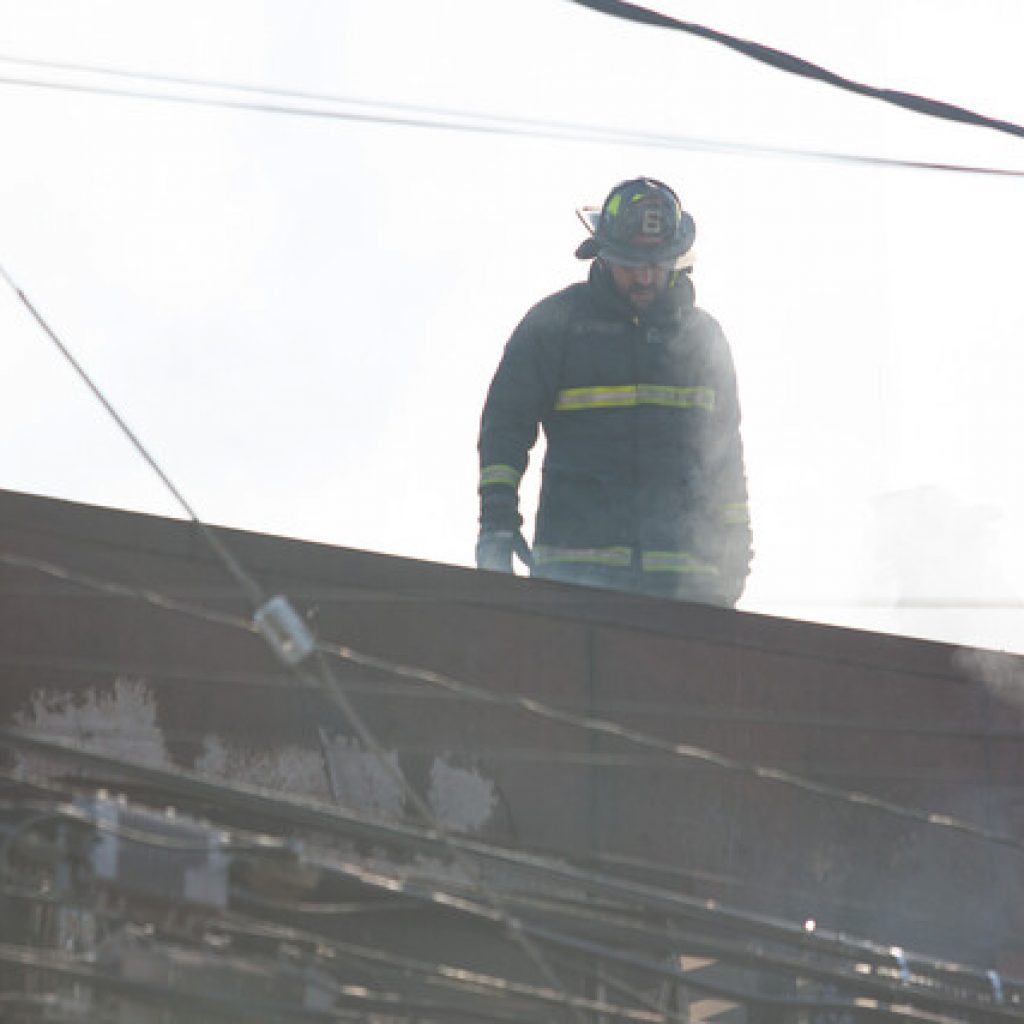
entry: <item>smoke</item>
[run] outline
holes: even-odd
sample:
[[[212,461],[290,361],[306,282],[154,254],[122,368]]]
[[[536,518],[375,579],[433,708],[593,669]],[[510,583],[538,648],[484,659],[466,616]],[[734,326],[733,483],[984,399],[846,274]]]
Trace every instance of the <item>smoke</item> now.
[[[875,499],[877,569],[881,582],[896,605],[905,606],[942,602],[996,601],[1009,596],[996,549],[995,528],[1001,517],[999,510],[986,506],[966,505],[953,494],[935,486],[924,486],[881,495]]]

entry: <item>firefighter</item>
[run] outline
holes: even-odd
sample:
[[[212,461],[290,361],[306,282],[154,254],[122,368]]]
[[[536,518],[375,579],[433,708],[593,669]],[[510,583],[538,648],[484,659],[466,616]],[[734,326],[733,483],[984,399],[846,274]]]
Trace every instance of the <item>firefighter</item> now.
[[[737,392],[731,352],[718,322],[696,306],[691,276],[696,225],[669,185],[644,177],[622,182],[610,191],[600,211],[579,211],[591,232],[576,250],[577,258],[593,261],[587,279],[543,299],[527,313],[510,338],[490,386],[482,414],[479,439],[481,515],[475,562],[482,569],[512,572],[513,549],[519,549],[534,576],[733,607],[742,594],[752,555]],[[540,426],[547,443],[532,554],[522,540],[518,489]]]

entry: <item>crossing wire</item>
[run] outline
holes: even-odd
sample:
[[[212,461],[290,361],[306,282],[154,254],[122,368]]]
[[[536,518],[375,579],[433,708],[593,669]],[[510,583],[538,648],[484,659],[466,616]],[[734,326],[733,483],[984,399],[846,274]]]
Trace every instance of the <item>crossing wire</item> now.
[[[173,76],[162,76],[97,66],[38,62],[0,56],[0,62],[44,65],[47,69],[106,75],[143,82],[156,82],[203,89],[242,92],[253,99],[186,95],[119,86],[75,83],[0,74],[0,85],[276,115],[346,122],[358,125],[439,130],[473,134],[614,146],[710,152],[754,158],[801,159],[888,169],[902,169],[1024,179],[1024,170],[947,162],[912,160],[807,148],[758,145],[687,135],[605,127],[599,125],[493,115],[454,109],[366,101],[339,96]],[[311,100],[322,106],[308,106]]]
[[[532,898],[532,902],[563,916],[563,924],[524,922],[532,937],[545,944],[691,984],[691,976],[674,967],[608,945],[588,925],[603,922],[619,938],[624,928],[671,940],[670,945],[700,951],[749,966],[766,966],[845,987],[874,998],[899,997],[934,1008],[982,1009],[970,991],[982,993],[986,1017],[1022,1020],[1020,997],[996,998],[993,973],[851,938],[840,933],[824,934],[767,917],[732,910],[715,903],[571,868],[563,863],[524,857],[517,852],[478,841],[461,839],[466,848],[509,865],[535,870],[586,887],[583,902]],[[181,769],[158,768],[84,751],[0,728],[0,739],[40,751],[61,752],[75,760],[137,775],[148,783],[169,784],[177,796],[198,796],[229,808],[244,800],[251,809],[278,810],[293,824],[318,827],[361,826],[364,834],[397,839],[422,850],[437,845],[437,837],[398,824],[363,819],[343,810],[223,782],[213,782]],[[375,866],[372,870],[323,852],[305,854],[302,861],[331,877],[470,919],[486,927],[500,921],[500,915],[459,895],[459,884],[449,879],[447,889]],[[741,926],[748,938],[739,944],[724,936],[680,932],[671,922],[680,916],[693,922]],[[723,989],[692,978],[692,986],[731,995],[745,1002],[777,1002],[756,993]],[[629,903],[618,908],[626,917],[607,914],[607,905],[594,903],[596,893]],[[587,926],[588,939],[563,931],[565,916]],[[802,999],[778,1004],[806,1007],[825,1004]],[[808,959],[807,953],[839,959],[847,964]],[[651,922],[650,911],[667,923],[665,933]],[[766,937],[781,941],[786,949],[764,945]],[[882,1016],[890,1011],[880,1005]]]
[[[657,716],[658,720],[777,727],[807,731],[818,730],[876,736],[1011,743],[1024,743],[1024,731],[1014,727],[970,727],[952,722],[920,723],[851,716],[780,712],[766,709],[737,708],[728,704],[695,703],[680,693],[678,700],[650,700],[638,697],[623,701],[601,700],[606,714],[621,712]],[[130,677],[144,676],[172,685],[193,683],[244,688],[258,692],[291,689],[292,679],[283,673],[257,673],[250,670],[154,666],[145,659],[38,656],[11,656],[0,653],[0,670],[60,672],[105,679],[121,674]],[[641,765],[653,763],[654,756],[554,750],[540,751],[536,748],[488,743],[488,755],[498,755],[512,760],[542,758],[553,761],[615,765]],[[425,691],[421,685],[386,681],[373,674],[363,677],[348,676],[343,683],[348,694],[385,696],[394,700],[459,701],[459,695]],[[1024,672],[1021,655],[990,653],[1005,673]],[[564,711],[580,713],[591,704],[583,700],[562,699],[557,706]],[[192,730],[165,730],[165,734],[182,739],[196,735]],[[946,782],[969,782],[971,777],[943,775]],[[427,753],[427,748],[405,747],[411,753]],[[0,594],[10,597],[11,591],[3,588]],[[106,729],[100,725],[95,734],[102,735]],[[920,778],[936,778],[930,771]],[[429,600],[444,599],[439,593]],[[117,726],[111,725],[108,730],[113,734]]]

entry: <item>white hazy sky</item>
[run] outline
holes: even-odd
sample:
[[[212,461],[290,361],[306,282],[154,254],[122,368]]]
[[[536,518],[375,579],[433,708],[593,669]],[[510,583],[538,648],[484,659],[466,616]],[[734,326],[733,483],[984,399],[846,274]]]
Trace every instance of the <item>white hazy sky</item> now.
[[[1023,652],[1024,543],[1021,250],[1024,233],[1024,178],[942,173],[752,151],[749,146],[1024,169],[1024,140],[935,121],[775,72],[701,39],[617,22],[561,0],[174,0],[0,0],[0,125],[0,261],[94,376],[204,518],[216,523],[468,566],[476,533],[476,431],[482,398],[507,336],[530,304],[586,271],[571,255],[581,233],[573,208],[599,202],[614,182],[644,172],[673,182],[698,222],[697,300],[724,324],[738,365],[757,557],[742,608]],[[734,0],[730,3],[660,0],[660,10],[791,51],[853,78],[942,99],[1024,123],[1024,6],[1017,0]],[[176,516],[179,511],[8,290],[0,291],[4,363],[0,487]],[[674,136],[675,146],[505,135],[338,119],[358,103],[406,105]],[[341,97],[343,104],[67,71],[17,58]],[[56,84],[300,108],[308,114],[232,109],[57,89]]]

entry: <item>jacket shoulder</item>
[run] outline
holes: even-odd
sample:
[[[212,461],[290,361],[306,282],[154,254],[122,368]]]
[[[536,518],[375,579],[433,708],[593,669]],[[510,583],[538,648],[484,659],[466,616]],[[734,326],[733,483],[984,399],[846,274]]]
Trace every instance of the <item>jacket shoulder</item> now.
[[[585,288],[584,284],[576,283],[547,296],[539,301],[529,309],[516,329],[516,334],[527,334],[537,336],[560,334],[565,328]]]
[[[687,328],[709,339],[720,339],[724,342],[725,338],[723,329],[717,319],[711,314],[699,306],[692,306],[684,315]]]

